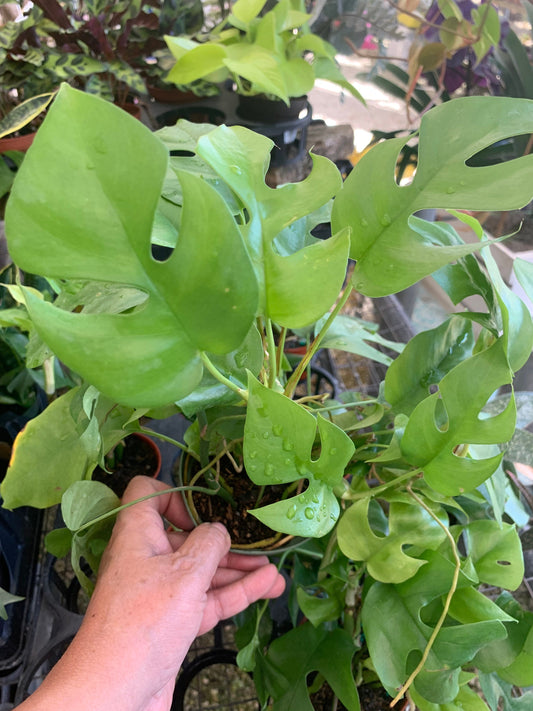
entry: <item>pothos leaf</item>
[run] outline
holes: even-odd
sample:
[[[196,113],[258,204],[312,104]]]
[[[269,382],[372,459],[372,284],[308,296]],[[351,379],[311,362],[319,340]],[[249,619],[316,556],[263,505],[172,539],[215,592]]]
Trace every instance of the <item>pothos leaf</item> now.
[[[484,210],[507,210],[523,206],[531,200],[531,186],[527,179],[533,156],[485,167],[469,167],[466,162],[472,155],[502,139],[531,132],[533,125],[533,102],[517,99],[485,97],[467,97],[444,103],[423,116],[420,130],[418,167],[413,182],[407,186],[396,185],[394,174],[398,154],[410,137],[395,139],[378,144],[362,158],[345,182],[335,202],[332,215],[333,230],[349,224],[352,228],[351,257],[357,260],[353,275],[354,287],[368,296],[383,296],[403,289],[474,249],[476,245],[442,246],[434,241],[434,228],[427,222],[423,230],[419,220],[415,223],[409,218],[417,211],[430,208]]]
[[[480,419],[479,415],[490,397],[499,387],[511,381],[511,374],[501,339],[489,348],[459,364],[440,381],[439,390],[418,404],[410,417],[401,441],[402,454],[411,465],[422,468],[427,482],[435,489],[444,494],[453,496],[474,489],[494,472],[503,455],[498,455],[483,459],[474,459],[468,456],[458,456],[456,448],[469,444],[491,444],[505,442],[511,439],[515,424],[515,407],[513,397],[503,412],[493,417]]]
[[[332,489],[343,480],[344,470],[354,451],[354,445],[346,434],[334,424],[320,416],[316,418],[301,406],[283,395],[263,386],[253,377],[249,376],[248,387],[250,395],[246,414],[244,446],[244,463],[249,477],[257,486],[287,483],[306,478],[309,482],[307,489],[297,496],[251,511],[262,522],[274,529],[288,534],[317,537],[324,536],[334,525],[339,515],[339,505]],[[322,449],[317,460],[312,458],[318,426]]]

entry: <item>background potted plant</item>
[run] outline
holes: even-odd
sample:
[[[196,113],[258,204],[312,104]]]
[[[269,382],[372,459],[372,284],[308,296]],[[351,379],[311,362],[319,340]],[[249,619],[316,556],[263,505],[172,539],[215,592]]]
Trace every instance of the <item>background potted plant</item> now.
[[[232,80],[240,97],[263,95],[282,102],[288,107],[296,102],[296,117],[305,105],[301,99],[311,90],[317,78],[332,81],[360,100],[359,92],[344,78],[335,60],[336,49],[309,29],[307,24],[312,15],[306,13],[302,2],[282,0],[269,9],[264,11],[265,2],[254,3],[249,0],[239,0],[231,7],[231,12],[220,24],[205,35],[170,37],[164,38],[177,61],[168,75],[168,80],[180,84],[188,84],[201,79],[207,79],[216,83]],[[246,104],[241,103],[240,114],[245,118],[266,120],[264,106],[250,115]],[[270,103],[268,111],[281,120],[292,115]],[[283,112],[276,116],[276,111]]]
[[[420,132],[418,170],[411,185],[399,187],[393,173],[405,138],[380,143],[365,155],[343,184],[333,163],[316,155],[308,179],[272,190],[264,183],[271,141],[242,127],[200,127],[185,123],[156,135],[100,99],[62,87],[15,181],[6,216],[10,252],[19,266],[60,284],[59,302],[48,303],[27,288],[19,291],[40,338],[86,382],[55,401],[20,435],[2,490],[5,506],[61,504],[66,526],[47,539],[56,552],[72,547],[74,565],[86,585],[91,586],[78,563],[83,556],[97,570],[97,557],[119,505],[116,495],[90,477],[96,463],[125,433],[140,428],[141,416],[181,411],[194,421],[181,448],[209,465],[201,488],[215,495],[225,486],[215,467],[219,451],[241,451],[247,479],[260,488],[282,486],[278,499],[249,513],[279,533],[315,539],[291,557],[290,573],[298,589],[292,606],[295,628],[271,643],[264,633],[266,605],[252,609],[240,635],[240,665],[253,671],[261,703],[273,700],[273,709],[312,708],[309,694],[325,680],[348,711],[359,711],[358,683],[372,675],[394,697],[408,696],[423,711],[454,703],[475,711],[487,706],[467,685],[479,671],[488,705],[507,684],[531,685],[531,614],[517,607],[508,591],[495,601],[481,593],[485,584],[512,591],[524,576],[520,542],[512,517],[525,521],[502,467],[503,448],[515,431],[516,405],[511,394],[498,414],[482,413],[493,394],[509,384],[532,350],[533,326],[527,308],[503,283],[477,221],[456,210],[517,207],[531,199],[531,157],[473,169],[466,160],[502,137],[532,131],[533,109],[530,101],[473,97],[446,103],[425,115]],[[393,293],[434,272],[456,301],[473,292],[483,298],[486,312],[461,314],[414,338],[395,360],[368,347],[379,339],[372,327],[340,313],[353,288],[372,297]],[[328,346],[379,358],[390,364],[379,398],[348,392],[332,402],[319,398],[291,399],[297,382],[317,349]],[[285,330],[316,322],[314,340],[292,375],[285,374],[282,346]],[[470,226],[478,241],[466,245],[449,223],[428,223],[413,214],[434,207],[446,209]],[[333,196],[332,238],[318,242],[309,234]],[[44,446],[61,458],[62,468],[33,468]],[[173,250],[165,260],[153,259],[151,245],[155,238]],[[530,288],[530,266],[518,263],[521,281]],[[344,288],[349,256],[357,262]],[[244,440],[231,434],[237,423],[243,423]],[[296,604],[308,620],[301,626]]]

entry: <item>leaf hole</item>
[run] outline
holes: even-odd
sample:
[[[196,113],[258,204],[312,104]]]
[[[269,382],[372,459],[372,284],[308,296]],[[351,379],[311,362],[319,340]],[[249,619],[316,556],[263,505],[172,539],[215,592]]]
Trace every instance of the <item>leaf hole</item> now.
[[[502,560],[498,560],[497,563],[498,565],[505,566],[510,566],[511,564],[511,562],[510,561]]]
[[[532,134],[521,134],[502,139],[493,143],[477,152],[466,160],[466,165],[470,167],[485,167],[499,164],[509,162],[525,154],[529,142]]]
[[[434,414],[434,423],[437,429],[443,432],[447,432],[449,425],[449,419],[447,411],[442,398],[437,398],[436,403]]]
[[[243,207],[242,211],[233,216],[236,222],[239,226],[242,226],[249,223],[250,221],[250,215],[247,209]]]
[[[181,149],[174,149],[176,150],[171,150],[169,153],[171,157],[195,157],[196,154],[193,151]]]
[[[159,262],[165,262],[169,259],[175,249],[162,245],[151,244],[151,254],[154,259]]]
[[[404,145],[398,155],[395,167],[395,181],[398,186],[403,187],[408,186],[413,182],[416,171],[418,160],[418,151],[419,145],[418,135],[416,134]]]

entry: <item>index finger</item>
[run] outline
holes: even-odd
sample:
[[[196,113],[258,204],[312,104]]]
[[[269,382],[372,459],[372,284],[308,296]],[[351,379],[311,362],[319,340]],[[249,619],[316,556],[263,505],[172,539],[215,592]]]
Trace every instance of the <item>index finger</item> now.
[[[122,503],[127,504],[146,497],[152,497],[135,504],[136,514],[136,526],[139,526],[139,517],[146,517],[146,524],[157,522],[159,528],[162,524],[160,519],[164,518],[179,528],[190,531],[194,525],[187,511],[181,495],[177,492],[161,493],[171,488],[158,480],[143,476],[136,476],[129,484],[122,498]],[[119,519],[127,519],[128,508],[119,513]]]

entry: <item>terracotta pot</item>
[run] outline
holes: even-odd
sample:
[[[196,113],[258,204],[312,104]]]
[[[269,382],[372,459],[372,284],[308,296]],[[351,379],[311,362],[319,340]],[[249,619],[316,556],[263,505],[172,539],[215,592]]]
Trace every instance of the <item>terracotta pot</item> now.
[[[93,473],[92,479],[103,483],[110,487],[120,498],[130,480],[137,475],[142,475],[157,478],[161,469],[161,454],[157,445],[152,439],[141,433],[134,433],[125,439],[123,458],[109,473],[97,466]],[[141,458],[141,447],[147,454],[146,460]]]
[[[182,91],[174,87],[164,87],[148,86],[148,89],[150,96],[160,103],[169,103],[186,104],[198,101],[198,96],[191,91]]]
[[[141,120],[141,106],[132,102],[127,102],[123,104],[115,104],[118,106],[136,119]]]
[[[32,143],[37,132],[13,137],[8,136],[0,139],[0,154],[9,151],[26,151]]]

